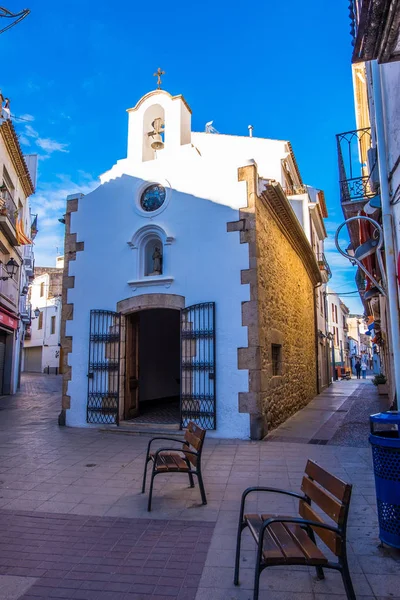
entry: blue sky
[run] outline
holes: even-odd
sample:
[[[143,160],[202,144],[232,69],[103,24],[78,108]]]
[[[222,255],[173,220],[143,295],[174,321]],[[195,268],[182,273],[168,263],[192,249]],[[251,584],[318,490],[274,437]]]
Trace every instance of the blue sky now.
[[[254,127],[254,136],[291,140],[305,182],[325,191],[329,214],[327,229],[331,237],[343,219],[339,199],[335,133],[355,129],[350,61],[351,46],[348,0],[287,0],[283,2],[265,0],[246,5],[226,1],[193,3],[185,1],[141,3],[123,0],[112,3],[101,0],[27,0],[31,14],[13,29],[0,36],[2,63],[1,89],[11,100],[12,113],[25,119],[15,122],[24,153],[38,152],[40,156],[37,192],[31,200],[33,211],[39,213],[39,233],[36,239],[36,265],[54,265],[57,248],[63,252],[63,227],[57,220],[64,212],[66,195],[79,191],[86,193],[96,186],[98,176],[126,154],[127,124],[126,108],[133,106],[141,96],[155,87],[154,71],[160,66],[166,71],[164,88],[173,94],[183,94],[193,110],[192,129],[203,132],[206,121],[213,120],[217,130],[225,134],[247,135],[250,122]],[[331,284],[339,293],[354,290],[355,269],[336,252],[332,238],[327,240],[327,255],[334,274]],[[352,312],[363,312],[357,297],[345,300]],[[8,0],[7,8],[17,11],[22,5],[20,0]]]

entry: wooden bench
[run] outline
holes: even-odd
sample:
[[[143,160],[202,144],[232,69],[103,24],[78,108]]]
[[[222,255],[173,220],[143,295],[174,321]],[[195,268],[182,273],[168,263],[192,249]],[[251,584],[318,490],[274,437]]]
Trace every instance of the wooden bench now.
[[[207,503],[201,469],[201,457],[206,431],[190,420],[184,437],[184,441],[174,438],[164,437],[158,437],[152,438],[149,442],[146,455],[142,487],[142,493],[146,492],[145,491],[147,468],[149,462],[153,463],[148,503],[148,511],[151,511],[152,496],[154,479],[157,474],[174,473],[187,473],[189,478],[190,487],[194,487],[193,475],[197,476],[199,484],[202,502],[205,506]],[[155,451],[151,452],[151,445],[156,440],[160,440],[176,442],[181,444],[181,448],[174,448],[162,447]]]
[[[239,586],[239,569],[241,538],[243,530],[248,527],[258,546],[254,584],[254,600],[259,598],[259,578],[263,569],[270,566],[303,565],[315,566],[318,578],[324,579],[324,568],[336,569],[341,573],[348,600],[355,600],[355,595],[349,571],[346,552],[346,530],[352,486],[326,471],[315,462],[308,459],[301,487],[303,494],[267,487],[254,487],[246,489],[242,496],[237,539],[234,584]],[[271,492],[299,498],[299,517],[285,516],[269,514],[244,514],[246,496],[254,492]],[[317,546],[315,533],[339,560],[332,562]],[[325,521],[312,507],[312,501],[330,518],[331,523]]]

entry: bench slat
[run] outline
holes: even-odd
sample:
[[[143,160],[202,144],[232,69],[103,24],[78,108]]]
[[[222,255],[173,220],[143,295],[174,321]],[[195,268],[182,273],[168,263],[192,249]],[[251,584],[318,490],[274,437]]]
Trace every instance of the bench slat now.
[[[321,551],[311,540],[306,532],[299,525],[287,523],[285,526],[297,544],[301,546],[302,550],[305,555],[307,563],[318,564],[325,564],[329,561],[327,559]]]
[[[276,523],[272,523],[266,533],[269,533],[275,540],[278,545],[281,549],[286,562],[290,564],[291,560],[295,560],[297,564],[301,563],[306,565],[306,558],[302,550],[295,542],[283,524],[278,522]],[[269,515],[262,515],[264,521]]]
[[[186,431],[185,435],[185,439],[195,450],[199,451],[203,443],[203,441],[189,431]]]
[[[340,524],[343,522],[344,512],[344,505],[328,494],[325,490],[321,488],[314,482],[306,477],[304,476],[301,487],[302,491],[330,517],[337,523]]]
[[[173,471],[171,470],[186,472],[189,470],[188,466],[182,456],[176,453],[169,452],[165,452],[158,455],[156,467],[158,471]],[[151,455],[152,460],[154,460],[155,454]]]
[[[279,562],[284,562],[284,557],[280,548],[275,541],[270,535],[265,535],[264,540],[263,552],[265,556],[268,556],[268,560],[272,559],[271,560]],[[259,536],[261,527],[263,522],[259,514],[249,514],[244,517],[255,540],[258,543]]]
[[[308,460],[305,471],[306,474],[327,490],[341,502],[346,503],[349,501],[351,486],[324,469],[314,461]]]
[[[337,557],[341,554],[341,538],[334,532],[316,527],[312,527],[315,533],[328,547]],[[303,501],[300,501],[299,506],[299,513],[302,518],[314,521],[325,524],[323,520],[308,504]]]

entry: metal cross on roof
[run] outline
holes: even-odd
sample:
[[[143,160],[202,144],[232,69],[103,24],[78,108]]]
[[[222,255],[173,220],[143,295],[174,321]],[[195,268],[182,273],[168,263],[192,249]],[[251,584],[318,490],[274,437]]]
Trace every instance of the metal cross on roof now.
[[[162,84],[161,77],[163,75],[165,75],[165,72],[161,70],[160,66],[157,71],[153,74],[153,76],[157,76],[157,89],[161,89],[161,82]]]

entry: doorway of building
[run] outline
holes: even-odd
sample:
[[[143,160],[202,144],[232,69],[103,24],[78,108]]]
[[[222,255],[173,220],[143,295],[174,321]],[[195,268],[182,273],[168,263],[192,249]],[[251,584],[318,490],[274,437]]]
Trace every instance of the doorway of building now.
[[[133,420],[137,423],[180,424],[180,391],[181,387],[180,376],[181,332],[180,311],[173,309],[149,309],[136,312],[126,317],[126,368],[124,416],[125,420]]]

